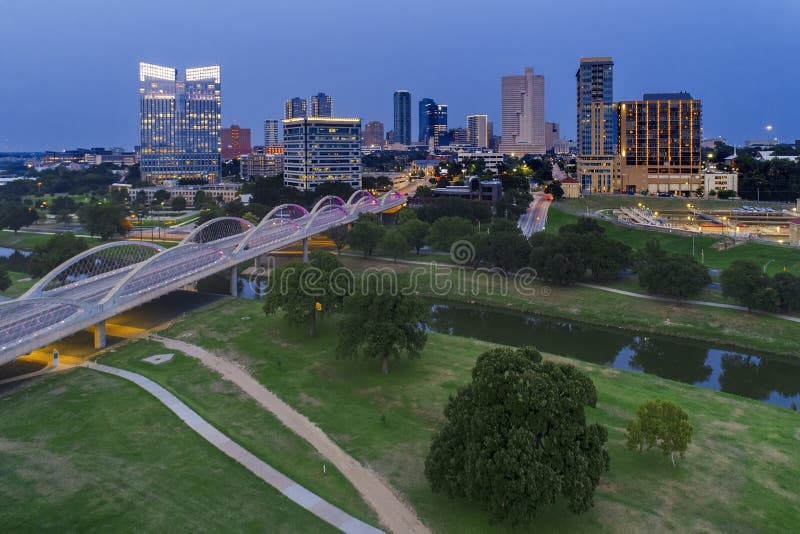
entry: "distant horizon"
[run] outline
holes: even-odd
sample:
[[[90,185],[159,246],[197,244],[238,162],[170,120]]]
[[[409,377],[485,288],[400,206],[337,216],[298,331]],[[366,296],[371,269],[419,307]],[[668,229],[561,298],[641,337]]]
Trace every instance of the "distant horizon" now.
[[[360,117],[364,123],[379,120],[391,131],[393,91],[407,89],[412,99],[412,139],[417,139],[417,103],[425,96],[449,107],[448,128],[465,127],[467,114],[486,114],[500,135],[500,77],[521,73],[529,66],[545,77],[545,120],[560,123],[562,139],[575,139],[575,75],[580,57],[610,56],[615,63],[614,101],[641,99],[644,93],[687,91],[703,102],[703,139],[723,137],[733,146],[748,140],[777,138],[788,145],[800,138],[800,107],[796,103],[800,75],[781,51],[800,49],[800,34],[792,27],[800,14],[800,4],[784,0],[753,8],[752,2],[733,0],[720,5],[674,0],[668,12],[630,0],[620,0],[610,7],[591,1],[567,0],[556,5],[520,6],[510,0],[499,0],[486,9],[482,3],[445,0],[432,4],[411,0],[402,4],[377,5],[363,0],[344,0],[333,5],[298,0],[292,4],[224,6],[205,0],[192,3],[191,9],[148,0],[111,6],[99,0],[84,0],[81,8],[35,0],[5,6],[0,28],[7,41],[24,43],[20,50],[0,54],[2,72],[13,73],[0,87],[4,108],[0,115],[0,153],[119,146],[131,151],[138,143],[138,61],[184,69],[201,65],[221,65],[222,126],[237,124],[253,131],[253,144],[261,145],[264,119],[283,119],[283,101],[294,96],[306,98],[322,90],[333,97],[334,115]],[[431,25],[420,24],[420,16],[439,23],[442,34],[431,34]],[[212,12],[215,22],[207,37],[200,29]],[[302,33],[292,24],[272,24],[302,16]],[[704,24],[687,27],[687,10]],[[25,22],[36,12],[35,33]]]

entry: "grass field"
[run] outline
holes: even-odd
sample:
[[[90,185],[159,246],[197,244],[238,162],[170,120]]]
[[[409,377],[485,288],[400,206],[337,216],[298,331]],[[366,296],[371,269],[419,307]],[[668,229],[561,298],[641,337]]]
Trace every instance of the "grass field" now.
[[[36,279],[30,279],[30,274],[9,271],[9,277],[11,278],[12,284],[10,287],[0,294],[3,296],[11,298],[16,298],[22,294],[35,284]],[[26,281],[19,281],[24,280]]]
[[[602,478],[593,510],[579,517],[568,513],[562,503],[543,512],[535,524],[536,531],[563,532],[695,530],[784,532],[794,529],[800,520],[800,482],[795,475],[800,468],[800,420],[796,412],[648,376],[573,361],[589,373],[598,388],[599,404],[588,416],[608,426],[612,470]],[[425,522],[436,532],[508,532],[516,529],[494,523],[474,504],[432,493],[423,475],[423,460],[447,398],[468,381],[475,358],[490,346],[484,342],[433,334],[420,360],[393,363],[389,376],[380,375],[378,363],[334,359],[336,320],[324,320],[318,338],[309,339],[304,330],[289,329],[280,317],[264,318],[258,302],[227,299],[172,326],[166,333],[235,357],[261,382],[314,421],[348,451],[387,478],[410,501]],[[633,454],[623,448],[623,429],[639,403],[657,397],[675,400],[688,411],[696,432],[685,461],[675,468],[659,453]],[[252,317],[249,321],[236,320],[243,316]]]
[[[53,235],[40,233],[20,231],[15,234],[11,231],[7,230],[0,230],[0,247],[4,247],[32,251],[37,245],[46,243]],[[82,238],[88,243],[90,247],[100,244],[100,240],[96,238],[86,237]]]
[[[292,502],[194,433],[163,405],[135,385],[93,371],[78,369],[35,380],[0,392],[0,524],[4,532],[63,532],[96,531],[119,532],[199,532],[203,531],[256,532],[327,532],[335,530]]]
[[[783,246],[754,243],[743,243],[725,250],[717,250],[713,245],[721,240],[716,237],[695,237],[694,242],[696,258],[700,259],[700,250],[704,251],[704,263],[712,269],[724,269],[737,259],[750,260],[761,266],[773,259],[766,271],[772,275],[784,270],[800,275],[800,249]],[[605,221],[598,221],[605,229],[605,233],[610,237],[624,242],[635,249],[641,249],[649,240],[657,240],[667,252],[692,255],[692,237],[652,232],[625,227]],[[546,232],[557,232],[559,227],[576,222],[579,216],[557,209],[550,209],[548,215]]]
[[[114,352],[103,355],[97,362],[132,371],[147,376],[173,393],[210,423],[248,450],[297,482],[353,515],[373,525],[377,524],[377,518],[356,491],[338,470],[328,464],[324,476],[322,466],[325,461],[312,447],[285,427],[278,420],[232,384],[223,380],[196,360],[171,350],[167,350],[159,343],[148,341],[135,341]],[[177,354],[170,362],[157,366],[141,361],[145,357],[166,352]]]

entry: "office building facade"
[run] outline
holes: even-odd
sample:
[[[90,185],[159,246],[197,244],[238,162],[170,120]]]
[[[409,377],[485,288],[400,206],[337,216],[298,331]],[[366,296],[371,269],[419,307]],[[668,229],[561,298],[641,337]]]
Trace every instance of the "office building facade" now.
[[[307,104],[306,100],[299,97],[294,97],[286,100],[284,107],[284,119],[301,118],[307,116]]]
[[[219,179],[221,170],[220,158],[221,82],[219,66],[212,66],[186,69],[180,79],[176,68],[143,63],[139,64],[141,175],[144,181],[160,184],[166,180],[187,179],[198,179],[213,183]]]
[[[251,130],[248,128],[242,128],[238,125],[233,125],[229,128],[222,128],[221,133],[221,155],[223,160],[237,159],[242,155],[252,153],[251,140]]]
[[[251,180],[258,177],[274,177],[283,173],[283,154],[255,153],[244,155],[240,157],[240,174],[243,180]]]
[[[264,147],[274,147],[279,145],[279,121],[274,119],[266,119],[264,122]]]
[[[393,142],[405,145],[411,145],[411,95],[409,91],[405,90],[399,90],[394,93],[394,107]]]
[[[433,99],[429,98],[422,98],[418,104],[418,141],[422,143],[428,143],[430,139],[434,134],[434,124],[436,119],[437,105]]]
[[[546,153],[545,138],[544,99],[544,76],[534,74],[533,68],[527,67],[523,75],[503,76],[501,82],[501,127],[502,131],[500,149],[502,153],[518,156],[526,154],[536,154],[540,155]]]
[[[378,147],[382,147],[384,143],[384,124],[379,121],[369,121],[364,127],[362,142],[364,146],[376,148]]]
[[[284,184],[303,190],[314,190],[320,184],[332,181],[340,181],[355,187],[361,187],[361,118],[352,118],[303,117],[283,120],[284,140]]]
[[[547,151],[552,151],[554,146],[555,142],[560,139],[560,124],[552,122],[545,122],[545,142]]]
[[[467,118],[467,144],[471,144],[476,148],[484,149],[488,147],[490,136],[488,126],[488,115],[469,115]]]
[[[319,93],[310,97],[308,108],[309,116],[314,117],[333,117],[333,104],[331,96],[319,91]]]
[[[600,193],[619,190],[619,184],[614,182],[614,173],[616,133],[616,117],[613,101],[613,62],[611,57],[580,58],[579,68],[576,73],[577,144],[578,148],[577,159],[577,174],[583,190],[587,192]]]
[[[701,148],[702,134],[702,106],[700,100],[693,99],[689,92],[645,94],[641,101],[625,101],[617,103],[618,137],[618,164],[615,169],[615,179],[620,185],[621,191],[636,192],[646,191],[652,194],[668,194],[692,196],[703,184]]]

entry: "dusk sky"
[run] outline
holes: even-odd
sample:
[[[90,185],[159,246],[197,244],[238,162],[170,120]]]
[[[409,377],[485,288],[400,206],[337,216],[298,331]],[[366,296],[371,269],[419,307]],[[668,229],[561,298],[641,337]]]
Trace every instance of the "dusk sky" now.
[[[612,56],[615,63],[614,101],[640,98],[643,92],[669,92],[685,90],[703,101],[704,137],[723,136],[736,143],[766,136],[766,124],[784,142],[800,138],[800,76],[797,54],[800,49],[800,3],[796,0],[747,1],[743,0],[562,0],[558,1],[496,0],[485,2],[445,0],[410,1],[350,0],[235,1],[0,0],[0,103],[0,151],[60,149],[95,146],[120,146],[130,149],[138,143],[138,61],[144,61],[178,67],[221,64],[223,123],[253,128],[253,144],[263,141],[263,118],[281,118],[284,99],[323,91],[333,96],[335,115],[383,121],[388,131],[392,126],[392,93],[399,87],[412,92],[412,134],[416,140],[417,101],[424,96],[449,105],[449,127],[465,125],[467,114],[487,113],[500,133],[500,76],[521,73],[527,65],[546,78],[545,106],[547,119],[561,123],[562,137],[575,138],[575,73],[580,56]]]

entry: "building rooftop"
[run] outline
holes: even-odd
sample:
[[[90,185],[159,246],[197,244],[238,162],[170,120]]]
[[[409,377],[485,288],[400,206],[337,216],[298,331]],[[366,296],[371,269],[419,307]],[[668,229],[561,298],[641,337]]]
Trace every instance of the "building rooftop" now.
[[[609,63],[613,63],[612,57],[580,57],[580,64],[587,63],[603,63],[607,62]]]
[[[643,100],[647,101],[664,100],[693,100],[691,94],[687,92],[677,92],[675,93],[645,93],[643,96]]]
[[[568,177],[562,180],[561,181],[562,184],[567,183],[579,183],[578,181],[571,177]]]

